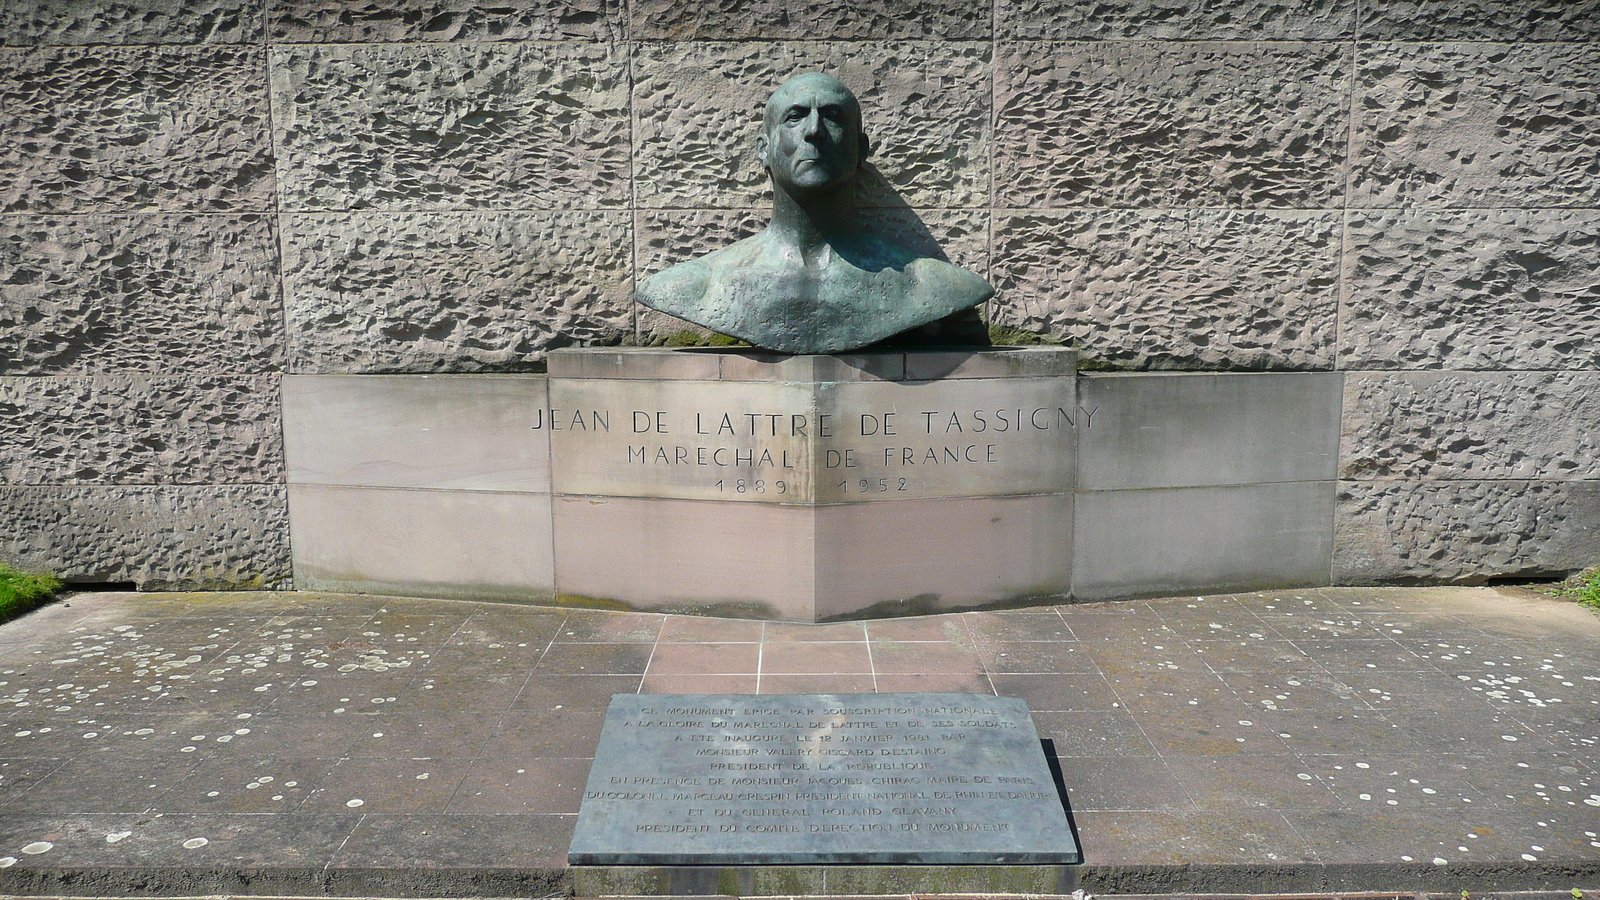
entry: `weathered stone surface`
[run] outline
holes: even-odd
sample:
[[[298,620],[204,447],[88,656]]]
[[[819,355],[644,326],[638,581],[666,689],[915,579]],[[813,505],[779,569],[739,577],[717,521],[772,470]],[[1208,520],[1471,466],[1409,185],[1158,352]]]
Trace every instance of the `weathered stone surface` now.
[[[1335,333],[1339,216],[1338,212],[1240,212],[1220,210],[1015,212],[996,216],[992,279],[998,293],[990,308],[996,323],[1069,338],[1088,359],[1143,368],[1332,368]]]
[[[1451,41],[1566,41],[1592,39],[1600,35],[1600,4],[1592,0],[1453,0],[1445,4],[1427,0],[1366,0],[1362,3],[1360,37],[1364,40]]]
[[[995,62],[995,202],[1010,207],[1117,206],[1325,207],[1341,205],[1345,175],[1350,59],[1347,45],[1322,43],[1116,42],[1002,44]]]
[[[281,483],[284,477],[278,384],[276,376],[165,376],[117,375],[94,377],[0,377],[0,485]]]
[[[767,177],[754,152],[764,105],[772,89],[792,75],[821,69],[840,78],[861,100],[865,130],[873,143],[873,160],[884,181],[879,181],[868,166],[861,175],[864,203],[877,206],[974,207],[987,205],[988,186],[990,45],[986,43],[907,41],[890,43],[874,41],[842,44],[787,42],[757,43],[718,42],[646,43],[639,45],[634,62],[635,184],[639,206],[679,208],[744,208],[764,206]]]
[[[1326,40],[1347,39],[1355,32],[1356,0],[1282,0],[1262,2],[1194,3],[1181,0],[1105,0],[1089,3],[1078,0],[999,0],[995,3],[996,29],[1003,40]]]
[[[275,371],[282,366],[285,345],[278,285],[278,248],[271,217],[254,214],[37,215],[0,216],[0,374],[93,374],[121,371],[170,373]]]
[[[284,219],[284,263],[292,370],[299,373],[527,371],[538,366],[546,349],[567,345],[615,343],[632,330],[631,221],[625,211],[571,211],[290,215]]]
[[[1351,205],[1372,207],[1422,205],[1536,207],[1592,207],[1600,205],[1600,180],[1595,177],[1595,160],[1600,154],[1600,114],[1593,101],[1600,88],[1600,43],[1474,44],[1363,44],[1359,56],[1351,142]]]
[[[183,210],[266,210],[272,205],[273,184],[263,52],[254,47],[116,47],[0,49],[0,189],[0,212],[65,212],[166,209]]]
[[[1340,584],[1446,582],[1471,584],[1502,576],[1529,576],[1576,571],[1600,558],[1600,482],[1500,481],[1437,482],[1350,482],[1341,482],[1335,528],[1334,581]]]
[[[1600,479],[1600,372],[1432,372],[1350,373],[1346,379],[1340,460],[1342,479]]]
[[[340,210],[366,207],[400,209],[589,207],[621,204],[628,199],[627,63],[615,45],[570,43],[292,46],[272,50],[272,86],[282,205],[286,210]]]
[[[282,485],[98,486],[0,486],[0,520],[8,524],[0,533],[0,560],[26,568],[45,568],[72,582],[134,582],[143,590],[178,589],[285,588],[291,586],[286,489]]]
[[[344,43],[387,42],[613,40],[622,38],[622,0],[381,0],[266,0],[269,40],[300,43]]]
[[[1543,210],[1404,210],[1351,213],[1345,249],[1346,298],[1340,337],[1340,361],[1344,368],[1600,369],[1600,270],[1600,211],[1547,209]]]
[[[261,0],[158,0],[71,2],[56,0],[0,0],[0,41],[7,45],[61,44],[137,44],[244,43],[260,41]]]
[[[725,40],[774,39],[806,40],[875,39],[987,40],[990,35],[991,5],[957,0],[813,0],[801,7],[779,0],[757,0],[735,3],[685,3],[680,0],[635,0],[631,5],[632,36],[636,39],[669,39]]]

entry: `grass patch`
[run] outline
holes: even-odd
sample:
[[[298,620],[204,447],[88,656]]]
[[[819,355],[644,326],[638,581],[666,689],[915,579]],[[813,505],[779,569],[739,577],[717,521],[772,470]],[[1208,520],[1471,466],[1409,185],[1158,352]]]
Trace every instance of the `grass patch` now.
[[[1564,581],[1550,587],[1546,592],[1553,596],[1572,600],[1582,605],[1600,612],[1600,567],[1594,567],[1572,575]]]
[[[8,621],[34,609],[46,602],[62,587],[62,582],[49,572],[25,572],[0,562],[0,622]]]

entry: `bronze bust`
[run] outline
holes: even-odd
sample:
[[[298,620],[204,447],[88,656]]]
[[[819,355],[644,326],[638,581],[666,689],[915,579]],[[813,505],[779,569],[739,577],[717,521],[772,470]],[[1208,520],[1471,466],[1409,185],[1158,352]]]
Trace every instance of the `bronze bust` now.
[[[767,103],[757,149],[773,184],[774,204],[770,225],[760,233],[700,258],[674,266],[645,280],[636,293],[642,304],[763,348],[791,353],[829,354],[859,349],[980,304],[994,294],[982,277],[872,232],[858,221],[851,185],[871,149],[857,99],[848,88],[832,76],[810,72],[781,84]]]

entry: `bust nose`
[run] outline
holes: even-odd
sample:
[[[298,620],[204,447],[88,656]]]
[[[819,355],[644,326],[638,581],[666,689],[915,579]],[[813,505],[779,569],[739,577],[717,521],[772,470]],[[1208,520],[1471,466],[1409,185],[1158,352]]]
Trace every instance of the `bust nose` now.
[[[822,117],[820,111],[812,109],[807,115],[802,124],[802,133],[805,139],[815,142],[819,140],[826,132],[822,125]]]

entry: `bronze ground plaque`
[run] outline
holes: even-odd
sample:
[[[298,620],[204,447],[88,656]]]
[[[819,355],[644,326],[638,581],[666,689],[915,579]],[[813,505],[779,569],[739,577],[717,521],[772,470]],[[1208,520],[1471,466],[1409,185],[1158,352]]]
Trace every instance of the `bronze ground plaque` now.
[[[853,863],[938,864],[1075,864],[1082,860],[1025,701],[977,694],[903,693],[823,695],[616,695],[612,698],[569,853],[570,865],[703,865]]]

